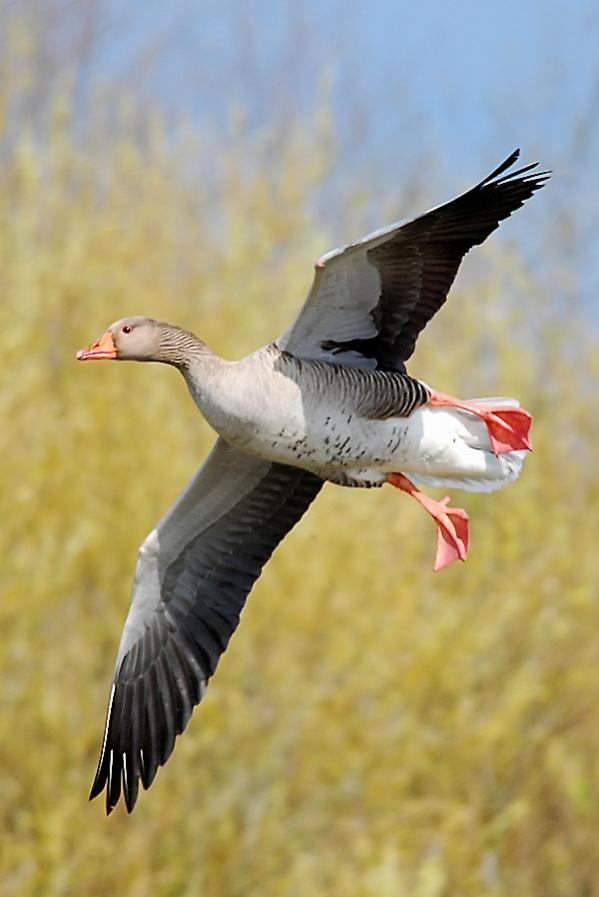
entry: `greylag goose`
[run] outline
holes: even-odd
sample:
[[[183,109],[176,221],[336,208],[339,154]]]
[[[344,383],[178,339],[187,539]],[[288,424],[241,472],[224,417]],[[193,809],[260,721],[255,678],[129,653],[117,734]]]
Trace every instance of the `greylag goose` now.
[[[344,248],[327,253],[317,262],[313,284],[297,320],[280,339],[237,362],[224,361],[189,331],[142,316],[119,319],[95,342],[76,353],[79,360],[111,359],[162,362],[179,368],[197,405],[219,436],[211,454],[168,513],[144,541],[139,551],[131,602],[117,656],[102,749],[90,799],[106,790],[106,809],[109,814],[123,793],[127,811],[132,812],[141,782],[146,790],[173,750],[176,736],[182,733],[238,623],[247,596],[273,550],[305,512],[325,481],[345,486],[394,486],[415,498],[436,521],[437,536],[436,570],[468,554],[468,518],[465,511],[424,495],[419,485],[446,485],[479,492],[497,489],[518,477],[529,442],[530,415],[510,399],[458,400],[408,375],[405,367],[420,332],[445,301],[464,254],[480,243],[543,185],[550,173],[534,171],[538,163],[505,174],[519,156],[517,150],[483,181],[453,200],[414,219],[396,223]]]

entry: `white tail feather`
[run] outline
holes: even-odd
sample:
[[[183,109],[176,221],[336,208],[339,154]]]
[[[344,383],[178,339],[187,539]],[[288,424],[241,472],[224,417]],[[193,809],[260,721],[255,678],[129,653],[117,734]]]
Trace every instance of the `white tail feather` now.
[[[461,489],[467,491],[488,493],[498,489],[517,479],[520,474],[527,451],[514,451],[497,456],[491,455],[497,474],[491,478],[482,476],[476,478],[461,474],[440,476],[410,473],[410,479],[418,486],[438,486]],[[502,468],[501,473],[497,469],[498,465]]]
[[[477,398],[466,400],[481,405],[506,405],[514,407],[520,407],[519,401],[510,397],[483,397],[481,398]]]
[[[421,433],[417,455],[401,468],[417,485],[450,487],[477,492],[491,492],[518,478],[527,452],[523,450],[516,450],[497,455],[493,451],[486,423],[476,414],[468,410],[448,406],[426,407],[413,415],[416,420],[420,412],[419,424]],[[482,406],[510,405],[517,408],[519,403],[513,399],[504,397],[490,397],[471,400]]]

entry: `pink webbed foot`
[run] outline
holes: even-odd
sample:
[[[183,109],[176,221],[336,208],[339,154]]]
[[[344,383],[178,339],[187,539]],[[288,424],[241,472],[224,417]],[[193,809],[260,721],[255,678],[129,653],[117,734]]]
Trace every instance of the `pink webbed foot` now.
[[[461,508],[448,508],[449,497],[445,497],[442,501],[435,503],[437,508],[433,516],[437,525],[437,547],[434,568],[435,572],[443,569],[456,560],[466,560],[469,544],[469,522],[467,512]]]
[[[430,405],[455,407],[471,412],[485,421],[493,451],[496,455],[516,450],[532,450],[529,434],[532,419],[530,413],[521,408],[509,405],[489,404],[472,400],[461,400],[437,391],[433,391],[429,401]]]
[[[437,526],[437,547],[434,565],[435,572],[444,568],[456,560],[465,560],[468,554],[469,540],[468,515],[466,511],[460,508],[452,508],[448,507],[449,497],[445,497],[442,501],[437,501],[420,492],[409,479],[402,474],[394,473],[389,476],[388,482],[395,487],[400,489],[410,495],[421,504],[426,511],[433,517]]]

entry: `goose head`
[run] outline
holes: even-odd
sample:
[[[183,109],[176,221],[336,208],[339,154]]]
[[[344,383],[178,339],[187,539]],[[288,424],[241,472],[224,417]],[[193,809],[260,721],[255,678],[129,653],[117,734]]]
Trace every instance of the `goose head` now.
[[[79,361],[96,360],[119,360],[156,361],[183,367],[195,359],[201,351],[206,351],[205,345],[191,333],[178,327],[147,317],[135,316],[122,319],[111,324],[102,336],[94,342],[78,351],[76,356]]]
[[[78,351],[77,360],[104,360],[108,359],[125,360],[158,360],[156,357],[159,352],[161,343],[161,331],[166,325],[151,318],[138,316],[124,318],[111,324],[102,336],[94,342]]]

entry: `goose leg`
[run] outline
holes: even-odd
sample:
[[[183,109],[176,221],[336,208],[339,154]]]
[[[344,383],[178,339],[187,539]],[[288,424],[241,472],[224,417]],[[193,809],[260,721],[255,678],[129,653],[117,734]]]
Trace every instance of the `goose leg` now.
[[[434,565],[434,570],[439,571],[456,560],[465,560],[467,555],[469,542],[468,517],[466,511],[460,508],[448,508],[449,497],[445,497],[442,501],[437,501],[420,492],[412,482],[401,473],[391,473],[388,478],[388,483],[412,496],[433,518],[437,526],[437,547]]]
[[[465,410],[481,418],[486,424],[493,452],[497,455],[516,450],[532,450],[529,435],[531,423],[531,415],[523,409],[517,406],[496,404],[488,404],[483,401],[469,400],[461,400],[441,392],[433,391],[428,403],[435,406],[447,406]]]

